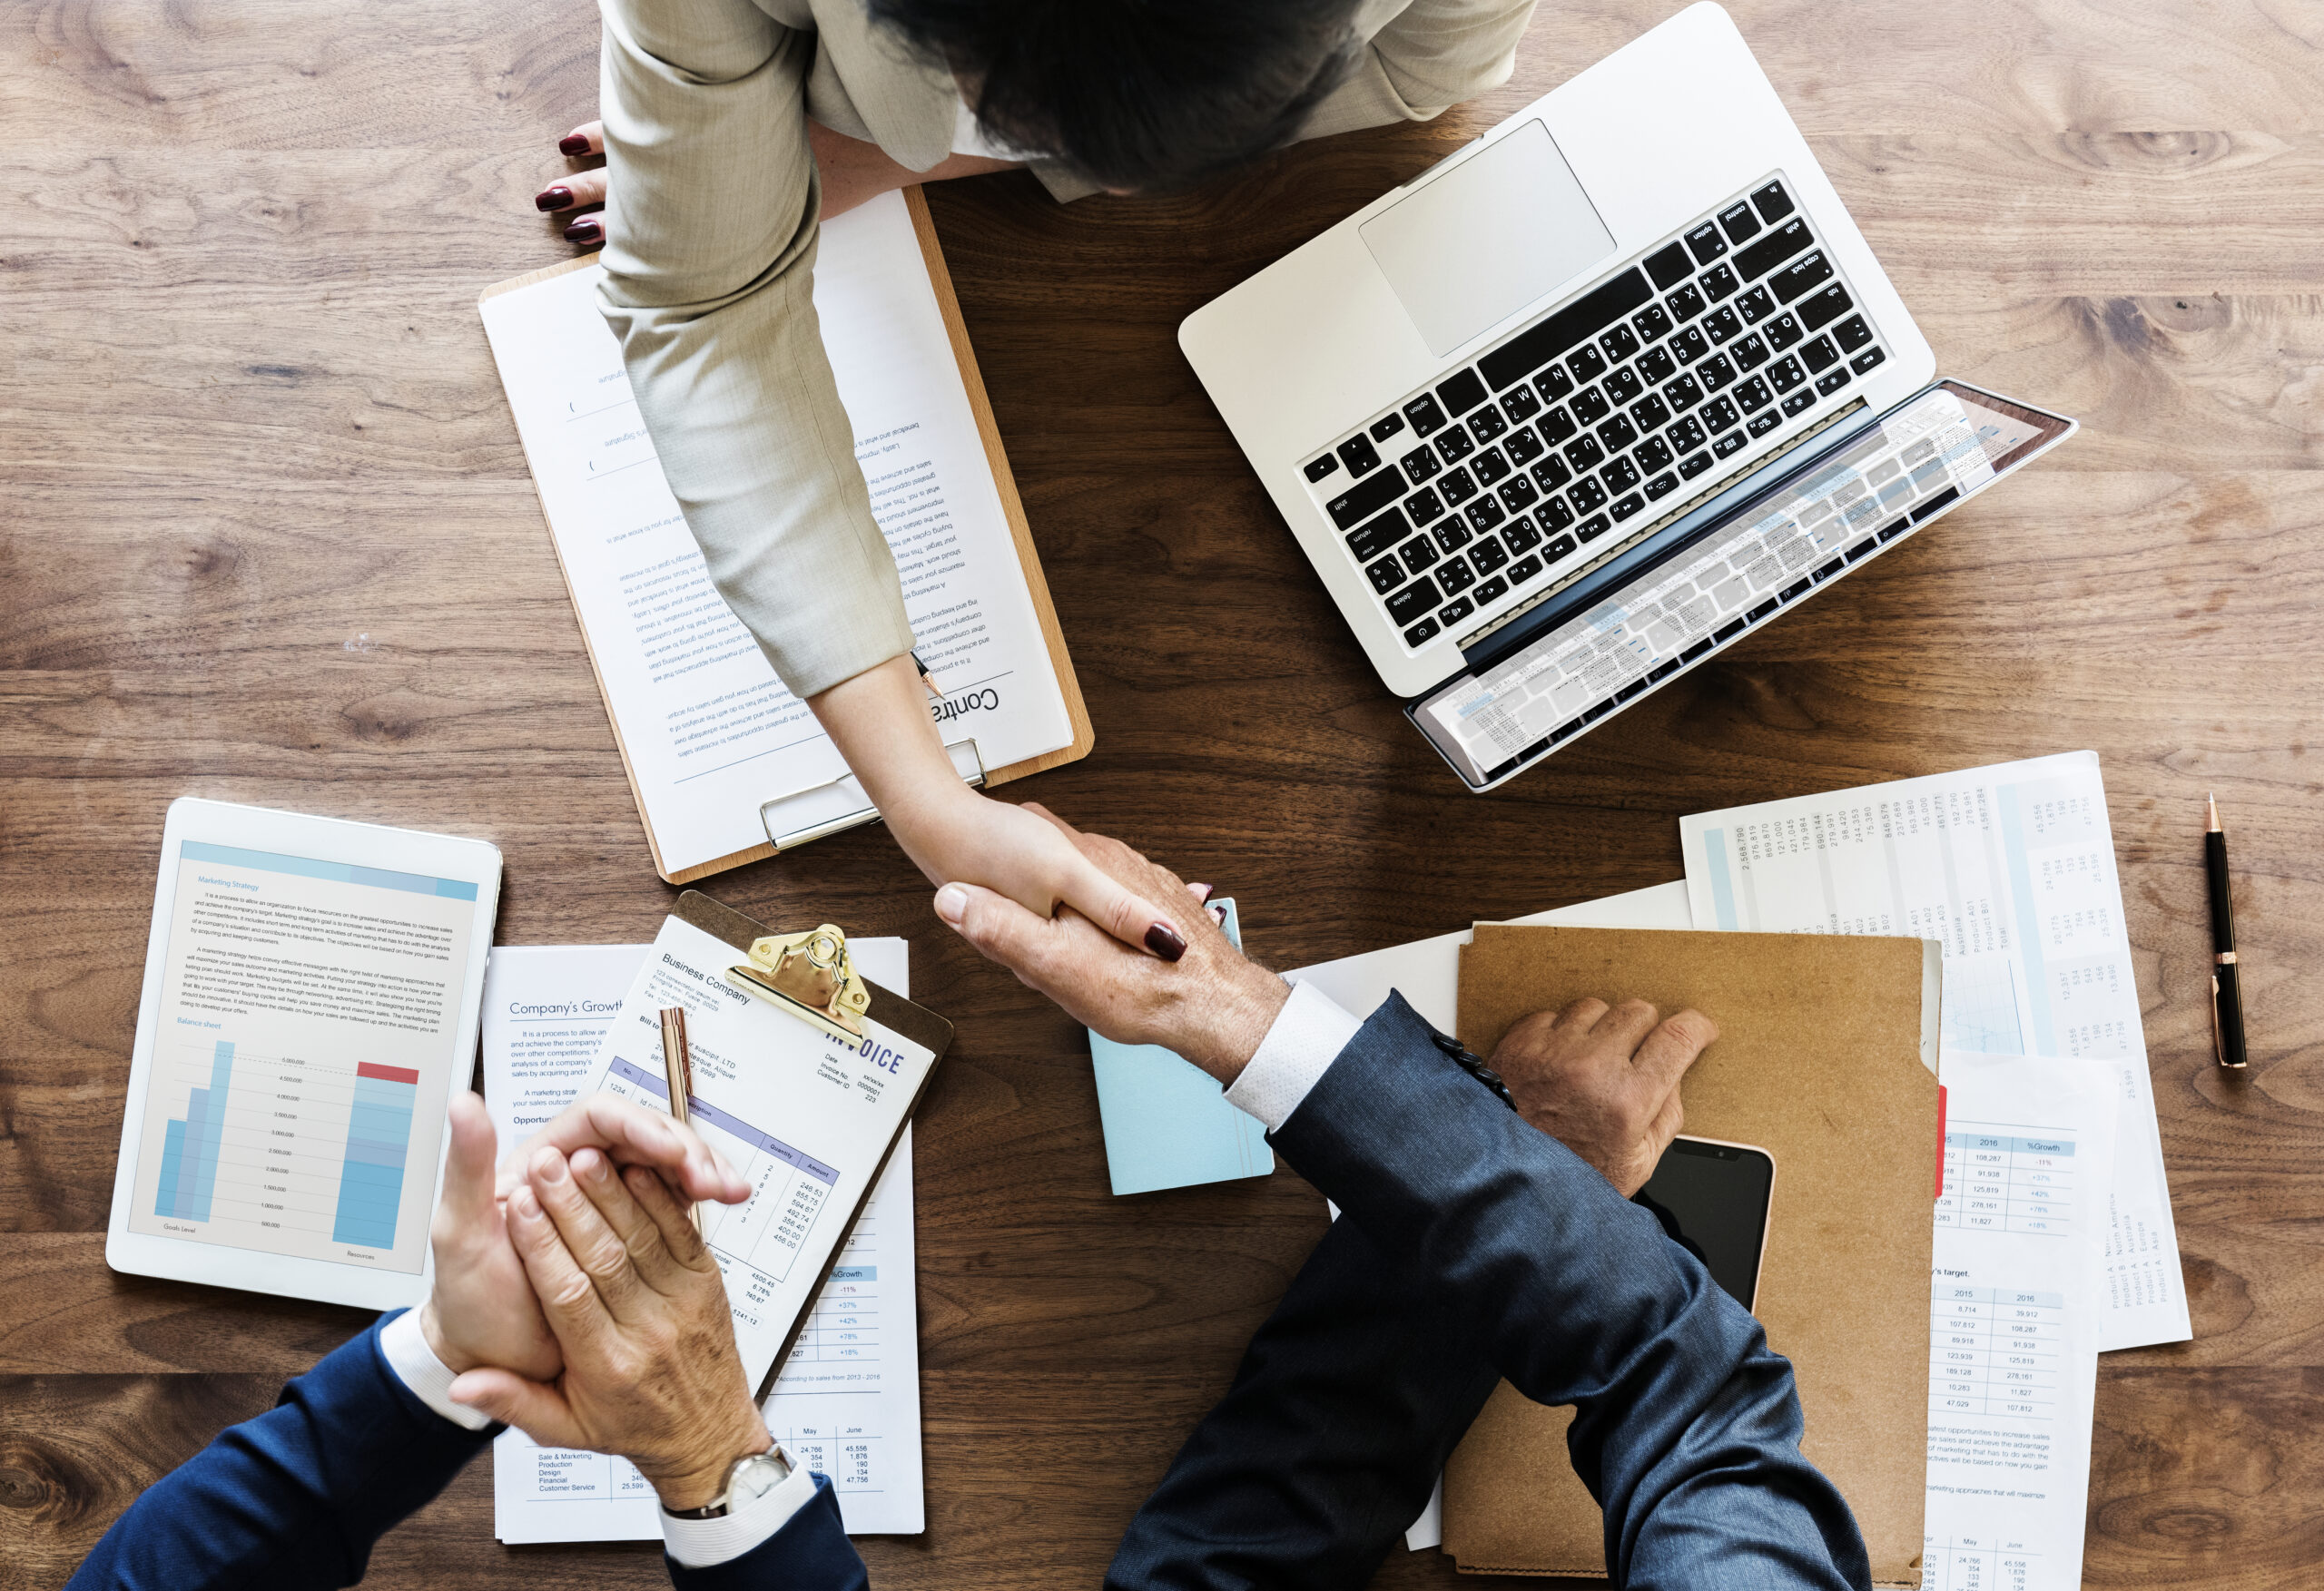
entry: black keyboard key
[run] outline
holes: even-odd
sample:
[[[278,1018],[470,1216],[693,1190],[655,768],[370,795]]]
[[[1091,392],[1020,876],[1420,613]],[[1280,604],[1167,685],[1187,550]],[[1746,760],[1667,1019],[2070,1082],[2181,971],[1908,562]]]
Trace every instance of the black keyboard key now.
[[[1632,421],[1642,432],[1659,429],[1669,419],[1671,411],[1664,399],[1659,396],[1649,394],[1632,406],[1629,412]]]
[[[1544,444],[1531,427],[1515,430],[1502,447],[1513,464],[1523,466],[1544,453]]]
[[[1677,488],[1679,477],[1674,473],[1667,471],[1648,479],[1643,489],[1649,500],[1659,500]]]
[[[1597,514],[1576,525],[1574,533],[1581,544],[1587,545],[1610,529],[1611,525],[1610,519],[1605,514]]]
[[[1472,533],[1462,518],[1456,516],[1441,520],[1432,527],[1430,532],[1438,551],[1443,554],[1455,553],[1472,540]]]
[[[1495,575],[1483,581],[1473,593],[1473,599],[1480,609],[1490,605],[1506,594],[1511,587],[1506,576]]]
[[[1462,597],[1441,609],[1435,616],[1443,624],[1449,626],[1459,623],[1474,612],[1475,605],[1471,598]]]
[[[1647,677],[1650,683],[1659,682],[1677,671],[1680,665],[1678,660],[1672,658],[1659,665],[1649,673]]]
[[[1844,367],[1817,378],[1815,388],[1820,396],[1828,397],[1848,385],[1852,378],[1851,373]]]
[[[1793,301],[1810,290],[1830,280],[1833,274],[1832,265],[1820,249],[1768,278],[1768,285],[1787,304]]]
[[[1603,392],[1596,387],[1590,387],[1577,394],[1568,406],[1574,418],[1584,425],[1593,425],[1610,412],[1612,406]]]
[[[1424,394],[1403,406],[1403,413],[1412,424],[1414,437],[1424,438],[1445,425],[1445,417],[1433,396]]]
[[[1574,521],[1575,512],[1562,497],[1551,496],[1546,498],[1536,510],[1533,516],[1544,530],[1553,532],[1570,526]]]
[[[1377,594],[1384,595],[1394,590],[1403,583],[1407,574],[1397,558],[1391,555],[1383,557],[1365,567],[1364,574]]]
[[[1414,525],[1423,525],[1444,514],[1447,509],[1433,488],[1424,488],[1404,500],[1403,510]]]
[[[1706,404],[1698,415],[1706,428],[1715,436],[1736,426],[1739,418],[1730,399],[1721,396]]]
[[[1912,510],[1910,517],[1915,525],[1920,524],[1937,515],[1960,499],[1961,495],[1957,487],[1947,486],[1945,490],[1921,503]]]
[[[1748,280],[1756,280],[1811,245],[1813,240],[1804,220],[1795,219],[1780,226],[1765,237],[1737,252],[1732,262],[1735,269]]]
[[[1728,457],[1746,446],[1748,438],[1741,430],[1734,430],[1718,438],[1713,444],[1712,452],[1719,458]]]
[[[1756,623],[1777,611],[1779,604],[1776,598],[1770,597],[1748,610],[1745,616],[1747,623]]]
[[[1508,563],[1510,555],[1496,538],[1485,536],[1468,554],[1469,561],[1480,575],[1490,575]]]
[[[1559,445],[1573,436],[1579,428],[1579,424],[1565,407],[1550,409],[1538,424],[1538,430],[1542,439],[1551,446]]]
[[[1499,486],[1496,495],[1511,515],[1521,514],[1539,500],[1540,493],[1534,483],[1524,476],[1520,476]]]
[[[1774,313],[1777,306],[1764,285],[1752,288],[1736,301],[1735,307],[1746,324],[1755,324]]]
[[[1885,361],[1885,350],[1876,346],[1854,357],[1850,361],[1850,369],[1860,375],[1867,372]]]
[[[1907,518],[1899,518],[1882,528],[1878,534],[1879,540],[1885,544],[1907,530],[1911,521]]]
[[[1661,388],[1661,395],[1674,410],[1682,414],[1689,410],[1701,401],[1704,395],[1699,382],[1692,374],[1684,374]]]
[[[1544,567],[1541,557],[1530,555],[1520,559],[1511,566],[1507,578],[1514,584],[1522,584],[1540,575]]]
[[[1717,219],[1729,241],[1739,246],[1759,232],[1762,225],[1747,202],[1739,201],[1720,212]]]
[[[1669,428],[1664,436],[1675,452],[1681,454],[1693,452],[1705,445],[1706,436],[1700,420],[1696,417],[1689,415]]]
[[[1817,396],[1812,388],[1807,388],[1784,398],[1780,407],[1784,417],[1795,417],[1814,405]]]
[[[1691,365],[1709,351],[1709,344],[1699,327],[1689,327],[1680,332],[1672,341],[1669,346],[1682,365]]]
[[[1479,444],[1490,442],[1504,433],[1508,427],[1508,423],[1497,408],[1488,407],[1478,409],[1468,417],[1467,425],[1469,430]]]
[[[1404,421],[1401,415],[1393,413],[1383,417],[1374,422],[1369,430],[1370,438],[1376,443],[1384,441],[1390,437],[1401,432],[1404,427]]]
[[[1632,267],[1558,310],[1479,359],[1478,368],[1495,390],[1503,389],[1642,306],[1653,296],[1646,274]],[[1578,381],[1590,378],[1576,371]]]
[[[1466,466],[1475,480],[1482,486],[1491,486],[1508,476],[1512,466],[1498,448],[1488,447],[1483,450]]]
[[[1831,335],[1817,337],[1803,349],[1800,356],[1811,374],[1822,372],[1839,359],[1840,352],[1835,346]]]
[[[1859,561],[1876,550],[1879,543],[1876,535],[1867,535],[1846,550],[1846,556],[1848,562],[1852,564]]]
[[[1648,349],[1636,362],[1636,369],[1649,381],[1659,384],[1670,378],[1677,368],[1676,360],[1669,348],[1657,347]]]
[[[1810,330],[1819,330],[1855,307],[1843,284],[1835,281],[1805,298],[1795,306],[1805,326]]]
[[[1442,466],[1433,449],[1426,447],[1420,447],[1405,455],[1400,462],[1410,484],[1416,486],[1423,485],[1441,470]]]
[[[1563,364],[1553,364],[1546,368],[1534,378],[1533,386],[1545,403],[1557,403],[1574,389],[1575,381]]]
[[[1755,376],[1734,389],[1734,396],[1739,408],[1746,414],[1755,413],[1773,401],[1773,395],[1764,377]]]
[[[1742,331],[1742,324],[1733,306],[1722,306],[1702,322],[1702,328],[1714,344],[1723,344]]]
[[[1873,340],[1873,335],[1868,326],[1861,316],[1855,316],[1842,322],[1834,329],[1832,335],[1837,339],[1839,348],[1842,352],[1853,353]]]
[[[1640,472],[1635,463],[1627,457],[1616,459],[1600,472],[1600,479],[1610,493],[1618,495],[1628,491],[1638,485],[1640,478]]]
[[[1519,425],[1539,413],[1543,402],[1531,386],[1521,385],[1509,389],[1501,399],[1501,408],[1512,425]]]
[[[1564,362],[1576,382],[1586,383],[1593,380],[1608,368],[1607,362],[1594,348],[1582,348],[1573,351]]]
[[[1777,363],[1768,372],[1768,378],[1770,385],[1777,394],[1787,393],[1807,380],[1807,374],[1797,357],[1787,357]]]
[[[1620,363],[1633,357],[1640,345],[1637,334],[1625,325],[1610,328],[1599,338],[1599,344],[1612,362]]]
[[[1575,535],[1561,535],[1553,538],[1543,550],[1543,558],[1551,563],[1563,559],[1577,551],[1580,545]]]
[[[1427,536],[1416,536],[1397,549],[1397,555],[1402,558],[1408,571],[1416,575],[1425,571],[1438,560],[1440,554],[1432,541]],[[1432,594],[1426,605],[1433,605],[1435,599]]]
[[[1694,267],[1680,243],[1673,242],[1648,257],[1642,263],[1657,290],[1667,290],[1690,274]]]
[[[1543,538],[1543,533],[1534,520],[1529,516],[1514,520],[1502,531],[1501,539],[1512,553],[1522,554],[1540,545]]]
[[[1563,458],[1556,455],[1550,455],[1531,466],[1528,473],[1544,493],[1554,492],[1571,478],[1571,470]]]
[[[1707,265],[1727,252],[1728,244],[1712,222],[1705,222],[1685,235],[1685,242],[1698,265]]]
[[[1616,415],[1598,427],[1594,434],[1610,455],[1620,452],[1637,439],[1638,431],[1626,416]]]
[[[1739,369],[1747,371],[1751,370],[1767,362],[1770,355],[1762,338],[1755,331],[1731,346],[1727,351]]]
[[[1765,324],[1760,329],[1771,348],[1779,352],[1791,348],[1806,335],[1795,316],[1787,312]]]
[[[1789,603],[1812,589],[1814,583],[1812,577],[1805,577],[1787,586],[1777,594],[1779,602]]]
[[[1451,465],[1457,462],[1472,452],[1475,446],[1465,430],[1456,426],[1448,428],[1437,437],[1434,446],[1445,464]]]
[[[1353,476],[1362,476],[1379,466],[1380,458],[1368,437],[1359,435],[1341,444],[1336,451]]]
[[[1436,484],[1435,488],[1448,506],[1457,506],[1475,495],[1478,488],[1473,479],[1465,468],[1455,467],[1445,474]]]
[[[1721,264],[1704,273],[1698,280],[1705,295],[1714,303],[1720,301],[1736,292],[1741,284],[1728,265]]]
[[[1359,561],[1368,562],[1380,556],[1411,533],[1413,526],[1399,510],[1392,509],[1348,534],[1345,539],[1352,552]]]
[[[1748,620],[1738,616],[1715,632],[1711,639],[1714,643],[1721,643],[1740,633],[1747,627]]]
[[[1642,511],[1645,506],[1645,499],[1642,494],[1631,493],[1612,504],[1607,511],[1616,522],[1625,520]]]
[[[1644,383],[1634,368],[1626,365],[1609,375],[1601,384],[1600,388],[1608,399],[1617,406],[1625,407],[1637,398],[1644,389]]]
[[[1649,437],[1639,445],[1632,456],[1640,471],[1649,474],[1663,470],[1671,463],[1674,455],[1668,442],[1660,436]]]
[[[1592,722],[1612,711],[1617,703],[1610,698],[1595,705],[1582,714],[1581,722],[1585,723]]]
[[[1691,283],[1669,294],[1664,302],[1675,319],[1683,324],[1689,321],[1701,313],[1706,306],[1700,291]]]
[[[1305,477],[1311,483],[1318,482],[1340,468],[1336,454],[1328,453],[1311,461],[1304,466]]]
[[[1723,354],[1716,356],[1695,368],[1693,374],[1707,392],[1716,393],[1733,383],[1738,374],[1727,357]]]
[[[1457,595],[1474,584],[1477,576],[1463,558],[1455,556],[1447,559],[1435,572],[1435,577],[1447,597]]]
[[[1375,475],[1327,503],[1326,510],[1337,527],[1344,531],[1388,506],[1406,491],[1406,484],[1399,474],[1390,471]]]
[[[1793,201],[1779,182],[1771,182],[1753,192],[1751,198],[1764,221],[1772,224],[1791,213],[1794,208]]]
[[[1748,423],[1747,428],[1750,437],[1754,438],[1767,435],[1781,424],[1782,417],[1777,410],[1769,409],[1754,417]]]
[[[1618,702],[1627,702],[1634,698],[1647,689],[1648,683],[1643,677],[1619,690],[1614,699]]]
[[[1707,637],[1689,646],[1680,655],[1679,661],[1683,664],[1691,662],[1710,652],[1717,643],[1714,640]]]
[[[1386,606],[1391,617],[1400,624],[1411,624],[1418,617],[1439,605],[1443,598],[1433,580],[1424,577],[1388,599]]]
[[[1712,459],[1709,452],[1696,452],[1680,460],[1678,472],[1683,479],[1692,480],[1711,466]]]
[[[1643,343],[1653,344],[1668,335],[1673,325],[1670,316],[1660,305],[1649,305],[1647,309],[1632,316],[1631,323]]]
[[[1503,521],[1507,517],[1506,510],[1495,496],[1487,495],[1466,506],[1462,511],[1471,527],[1479,532],[1489,530]]]
[[[1575,482],[1569,490],[1567,496],[1577,512],[1587,515],[1603,506],[1609,496],[1605,490],[1594,478],[1585,477]]]
[[[1488,394],[1484,382],[1473,369],[1463,369],[1436,385],[1435,393],[1449,416],[1457,418],[1485,400]]]
[[[1836,556],[1816,570],[1813,577],[1819,584],[1840,573],[1845,566],[1845,559],[1839,556]]]
[[[1440,633],[1443,627],[1432,617],[1421,622],[1404,632],[1403,638],[1408,646],[1418,647]]]

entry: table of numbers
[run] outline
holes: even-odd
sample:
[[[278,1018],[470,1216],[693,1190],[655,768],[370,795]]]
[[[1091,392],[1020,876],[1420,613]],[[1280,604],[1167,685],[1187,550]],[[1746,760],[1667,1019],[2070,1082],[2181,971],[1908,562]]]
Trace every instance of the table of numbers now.
[[[1945,1141],[1943,1192],[1936,1203],[1936,1226],[2064,1237],[2072,1232],[2075,1212],[2074,1145],[2071,1138],[2041,1134],[2038,1129],[1975,1123],[1951,1124]]]
[[[1923,1591],[2027,1591],[2044,1583],[2041,1577],[2041,1555],[2023,1549],[2022,1545],[1995,1533],[1978,1536],[1962,1535],[1925,1540]]]
[[[2060,1293],[1961,1285],[1939,1282],[1932,1289],[1930,1412],[1932,1419],[1996,1416],[2047,1419],[2055,1411],[2059,1392],[2064,1299]]]

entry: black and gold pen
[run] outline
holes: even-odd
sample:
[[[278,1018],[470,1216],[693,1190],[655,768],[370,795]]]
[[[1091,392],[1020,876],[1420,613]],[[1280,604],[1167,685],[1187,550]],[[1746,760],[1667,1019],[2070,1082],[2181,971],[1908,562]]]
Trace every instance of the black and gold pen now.
[[[2214,955],[2211,984],[2214,1038],[2218,1062],[2223,1068],[2244,1069],[2248,1064],[2244,1017],[2240,997],[2239,965],[2235,946],[2230,874],[2224,836],[2218,816],[2215,797],[2209,797],[2208,829],[2205,837],[2205,853]]]

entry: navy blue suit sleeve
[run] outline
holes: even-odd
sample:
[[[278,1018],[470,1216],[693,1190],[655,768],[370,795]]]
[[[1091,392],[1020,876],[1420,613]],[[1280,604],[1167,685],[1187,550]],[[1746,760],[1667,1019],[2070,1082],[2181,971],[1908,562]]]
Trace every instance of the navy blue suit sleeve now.
[[[386,1530],[435,1497],[500,1428],[471,1432],[436,1414],[397,1378],[379,1347],[378,1335],[391,1313],[285,1385],[275,1409],[225,1430],[199,1453],[145,1491],[111,1527],[69,1582],[70,1591],[295,1591],[350,1586],[362,1577],[372,1545]]]
[[[665,1556],[665,1562],[677,1591],[869,1591],[867,1569],[845,1531],[836,1496],[826,1476],[814,1477],[815,1495],[771,1537],[749,1552],[720,1565],[688,1569]]]
[[[1593,1168],[1505,1107],[1433,1046],[1429,1026],[1394,996],[1359,1031],[1272,1141],[1288,1162],[1356,1222],[1383,1253],[1413,1270],[1431,1297],[1469,1322],[1483,1358],[1531,1399],[1577,1408],[1569,1444],[1576,1470],[1603,1507],[1608,1564],[1619,1586],[1840,1587],[1869,1585],[1869,1559],[1845,1500],[1797,1449],[1804,1424],[1788,1362],[1769,1350],[1758,1321],[1714,1284],[1700,1263],[1666,1238],[1651,1214],[1620,1196]]]

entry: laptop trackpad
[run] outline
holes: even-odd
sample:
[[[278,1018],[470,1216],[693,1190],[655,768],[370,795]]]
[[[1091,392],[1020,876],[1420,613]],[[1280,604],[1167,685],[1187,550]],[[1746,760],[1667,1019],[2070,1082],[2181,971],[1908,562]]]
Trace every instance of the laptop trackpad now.
[[[1442,356],[1612,253],[1614,241],[1540,120],[1513,132],[1359,227],[1364,241],[1433,354]]]

